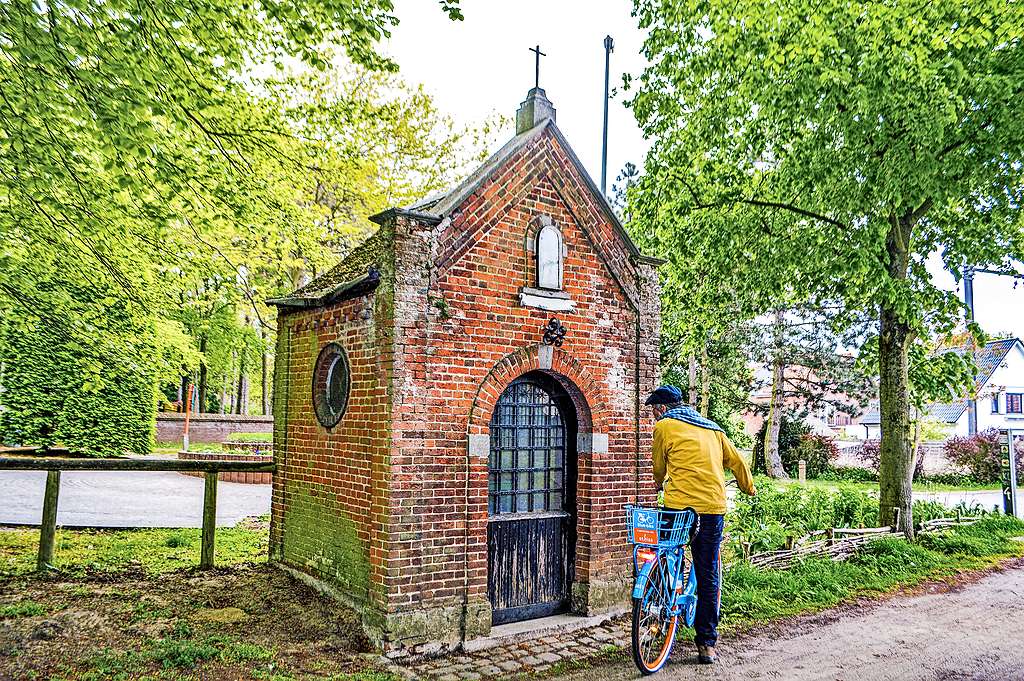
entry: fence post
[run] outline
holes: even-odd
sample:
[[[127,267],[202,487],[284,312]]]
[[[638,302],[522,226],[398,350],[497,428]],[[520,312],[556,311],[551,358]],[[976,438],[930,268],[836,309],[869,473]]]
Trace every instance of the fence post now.
[[[806,465],[807,465],[805,460],[799,460],[798,467],[798,481],[802,484],[806,482]]]
[[[212,568],[214,564],[215,531],[216,525],[216,502],[218,475],[218,471],[207,471],[205,477],[203,515],[201,547],[201,556],[200,567],[204,569]]]
[[[37,570],[42,571],[47,569],[53,562],[56,523],[61,471],[57,470],[48,470],[46,480],[40,529],[40,537],[37,561]]]

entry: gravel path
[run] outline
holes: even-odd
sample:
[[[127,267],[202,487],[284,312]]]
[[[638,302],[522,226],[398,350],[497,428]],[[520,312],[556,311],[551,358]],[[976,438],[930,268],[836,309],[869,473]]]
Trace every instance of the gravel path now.
[[[1024,680],[1024,564],[1018,561],[1014,567],[993,573],[973,583],[949,591],[938,585],[923,595],[899,597],[876,604],[842,608],[792,622],[787,628],[774,628],[719,643],[720,662],[712,667],[698,667],[690,644],[679,644],[671,662],[655,679],[689,679],[818,681],[822,680],[867,681],[925,680],[929,681],[974,680]],[[622,664],[567,676],[578,681],[606,681],[638,678],[633,664]]]

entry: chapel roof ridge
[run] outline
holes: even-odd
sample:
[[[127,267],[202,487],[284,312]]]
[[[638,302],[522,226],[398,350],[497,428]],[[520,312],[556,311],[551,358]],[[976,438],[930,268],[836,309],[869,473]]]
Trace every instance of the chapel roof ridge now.
[[[446,192],[436,192],[404,208],[393,208],[371,216],[371,220],[380,224],[389,216],[397,214],[439,222],[446,218],[464,202],[510,157],[548,129],[565,152],[574,167],[583,179],[604,214],[627,247],[632,257],[640,261],[657,266],[665,263],[662,259],[644,255],[638,248],[605,196],[601,192],[557,125],[553,118],[547,117],[531,128],[514,136],[457,185]]]
[[[447,191],[436,192],[405,207],[393,207],[370,216],[369,220],[381,226],[398,215],[429,224],[439,224],[474,194],[481,185],[514,154],[547,131],[551,133],[587,186],[602,212],[625,245],[632,259],[650,265],[658,266],[664,263],[662,259],[643,255],[619,219],[605,195],[601,192],[555,122],[553,107],[548,115],[531,127],[515,135],[460,182]],[[374,289],[379,281],[378,267],[382,249],[393,248],[393,244],[385,241],[379,229],[341,260],[339,264],[287,296],[270,299],[267,303],[282,308],[302,308],[319,306],[352,295],[359,295]],[[529,93],[527,101],[536,96],[536,89],[543,96],[543,89],[536,88]],[[548,110],[542,107],[537,109],[538,115],[543,115]]]

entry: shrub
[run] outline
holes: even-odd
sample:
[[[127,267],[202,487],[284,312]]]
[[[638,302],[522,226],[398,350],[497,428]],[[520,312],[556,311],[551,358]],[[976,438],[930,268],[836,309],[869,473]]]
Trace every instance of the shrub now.
[[[796,475],[799,457],[797,451],[803,442],[803,437],[810,434],[810,429],[800,421],[783,414],[780,418],[779,439],[779,451],[784,469],[791,475]],[[766,420],[760,429],[755,439],[753,451],[753,472],[758,473],[768,473],[764,453],[764,441],[768,420]]]
[[[865,440],[862,445],[856,452],[856,456],[867,464],[872,471],[877,475],[880,467],[880,448],[881,444],[880,440]],[[923,475],[923,469],[924,459],[922,449],[918,449],[913,477],[914,481],[920,479]]]
[[[833,439],[823,436],[810,433],[802,436],[800,444],[797,448],[795,454],[797,461],[793,464],[794,470],[790,471],[784,459],[783,464],[792,476],[798,473],[799,460],[804,460],[806,464],[806,474],[808,478],[818,478],[826,471],[831,468],[832,463],[839,455],[838,447]]]
[[[953,437],[945,444],[945,453],[950,462],[966,470],[973,479],[985,483],[999,482],[1001,475],[999,431],[991,428],[971,436]],[[1015,445],[1015,465],[1020,474],[1024,460],[1024,449],[1019,442]]]
[[[963,473],[951,473],[947,472],[924,476],[921,482],[958,487],[969,488],[989,484],[975,479],[971,476]]]
[[[126,452],[148,453],[151,449],[155,426],[154,351],[145,329],[138,329],[138,342],[119,349],[124,357],[109,349],[113,342],[86,347],[69,335],[69,331],[41,322],[8,327],[0,336],[0,362],[3,366],[3,389],[0,393],[0,439],[4,444],[65,447],[73,451],[95,456],[120,455]]]

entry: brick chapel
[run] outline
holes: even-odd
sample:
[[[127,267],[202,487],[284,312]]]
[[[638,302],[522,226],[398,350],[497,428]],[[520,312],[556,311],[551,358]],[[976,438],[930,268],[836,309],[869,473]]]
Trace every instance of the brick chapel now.
[[[641,404],[659,378],[659,262],[641,254],[555,124],[555,110],[542,88],[534,87],[516,113],[516,135],[462,183],[444,195],[373,216],[379,229],[335,268],[289,296],[271,301],[279,310],[275,375],[274,476],[270,548],[272,560],[356,608],[370,637],[388,651],[436,652],[488,634],[492,626],[559,613],[598,614],[627,605],[631,573],[622,506],[653,499],[648,457],[653,423]]]

